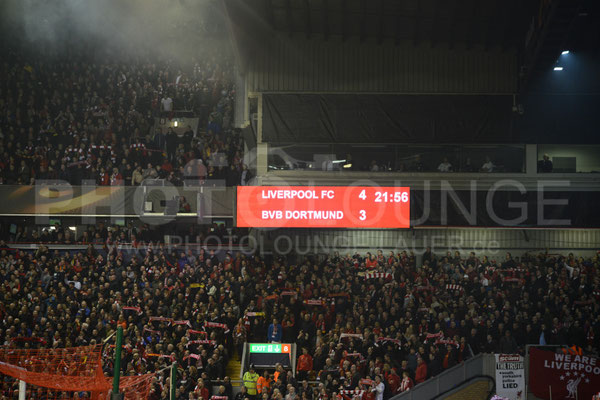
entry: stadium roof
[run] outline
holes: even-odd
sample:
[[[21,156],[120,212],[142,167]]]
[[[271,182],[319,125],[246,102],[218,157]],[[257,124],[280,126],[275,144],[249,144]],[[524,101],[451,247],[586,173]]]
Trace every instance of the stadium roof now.
[[[588,54],[597,54],[600,47],[600,1],[594,0],[223,0],[237,32],[237,41],[245,41],[249,36],[255,36],[259,43],[275,34],[293,37],[304,37],[311,40],[333,40],[381,43],[411,43],[415,45],[429,44],[433,47],[440,45],[484,49],[516,49],[521,59],[520,63],[523,67],[523,83],[538,72],[548,70],[564,50],[576,51]]]
[[[537,1],[509,0],[315,0],[225,0],[229,3],[236,1],[243,4],[267,24],[270,29],[291,35],[302,34],[309,38],[319,37],[325,40],[336,36],[344,40],[352,38],[363,40],[375,39],[379,43],[389,40],[396,42],[409,41],[416,43],[428,42],[434,45],[445,43],[452,46],[458,43],[468,46],[479,45],[486,47],[499,46],[505,47],[518,46],[522,43],[532,17],[537,9]]]

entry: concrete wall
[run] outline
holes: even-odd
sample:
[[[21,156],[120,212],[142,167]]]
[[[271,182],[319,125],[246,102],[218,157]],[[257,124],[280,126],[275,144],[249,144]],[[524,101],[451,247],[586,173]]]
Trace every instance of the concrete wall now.
[[[266,248],[271,248],[280,253],[285,253],[292,246],[298,254],[308,253],[327,254],[337,250],[343,255],[356,251],[363,253],[380,249],[387,251],[413,250],[416,254],[422,253],[428,245],[438,254],[444,254],[448,250],[458,250],[464,254],[474,250],[478,256],[486,255],[491,259],[503,260],[505,252],[510,252],[515,256],[519,256],[526,252],[542,252],[547,250],[562,253],[573,252],[578,255],[593,256],[600,248],[600,230],[582,229],[536,229],[524,230],[518,229],[462,228],[440,228],[438,229],[413,229],[409,230],[347,229],[341,230],[329,229],[281,229],[269,231],[258,231]]]

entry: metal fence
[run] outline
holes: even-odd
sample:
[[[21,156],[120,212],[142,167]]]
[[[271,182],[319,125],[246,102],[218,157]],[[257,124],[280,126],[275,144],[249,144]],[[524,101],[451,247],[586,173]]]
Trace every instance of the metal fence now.
[[[440,394],[451,390],[462,384],[464,381],[477,376],[486,375],[495,376],[494,354],[480,354],[454,367],[447,370],[437,376],[426,381],[416,386],[410,390],[393,397],[389,400],[423,400],[432,399]]]

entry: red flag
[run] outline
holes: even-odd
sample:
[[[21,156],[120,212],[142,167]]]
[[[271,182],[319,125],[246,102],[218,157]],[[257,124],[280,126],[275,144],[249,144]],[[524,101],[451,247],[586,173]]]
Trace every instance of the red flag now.
[[[552,399],[565,399],[569,398],[590,399],[597,391],[600,386],[600,359],[588,356],[558,353],[530,348],[530,364],[529,383],[532,393],[539,398],[550,400],[550,386],[552,394]]]

